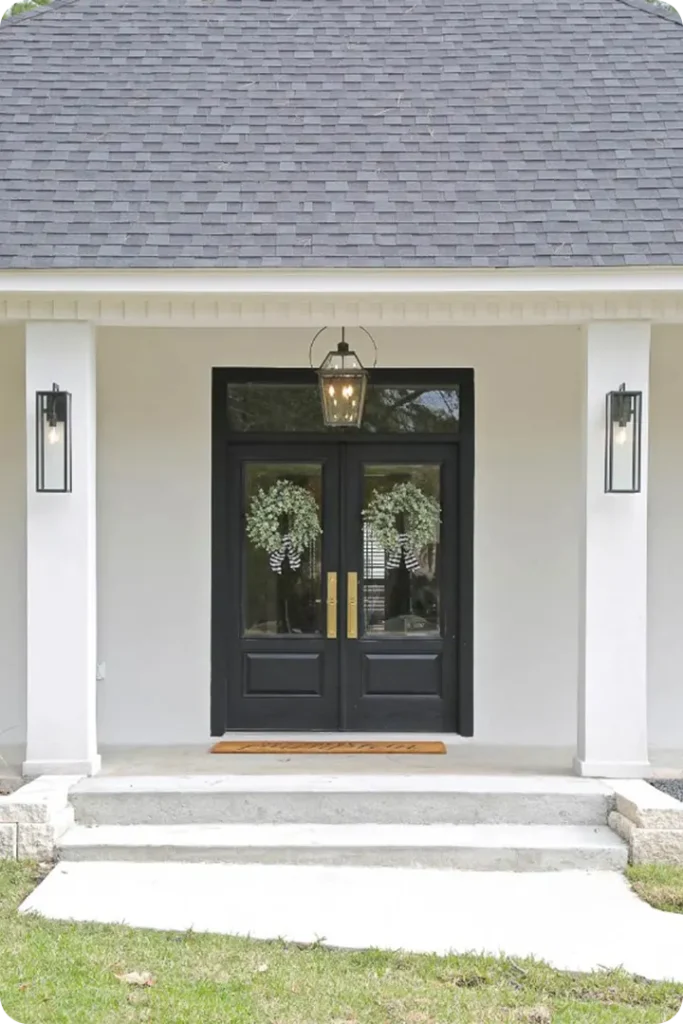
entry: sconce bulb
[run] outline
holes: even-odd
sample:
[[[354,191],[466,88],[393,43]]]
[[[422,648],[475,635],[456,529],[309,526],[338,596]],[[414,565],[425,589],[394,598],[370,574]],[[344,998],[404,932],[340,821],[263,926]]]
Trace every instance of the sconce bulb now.
[[[628,435],[628,430],[626,426],[619,425],[615,432],[615,444],[622,446],[626,443]]]
[[[330,385],[328,391],[329,395],[334,398],[335,390],[334,385]]]
[[[58,444],[59,440],[59,432],[57,424],[50,424],[48,430],[47,438],[50,445]]]

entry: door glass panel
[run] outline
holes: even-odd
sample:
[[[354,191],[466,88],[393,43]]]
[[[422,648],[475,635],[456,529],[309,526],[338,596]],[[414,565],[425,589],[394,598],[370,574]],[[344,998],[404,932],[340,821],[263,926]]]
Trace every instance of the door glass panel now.
[[[321,635],[323,628],[321,544],[320,519],[322,496],[322,468],[321,464],[251,463],[245,464],[243,541],[245,554],[243,605],[244,636],[261,637],[271,635]],[[309,524],[306,543],[296,543],[296,531],[301,522],[300,515]],[[301,512],[276,513],[283,503],[283,491]],[[281,487],[285,481],[294,487]]]
[[[441,488],[440,466],[436,464],[412,464],[368,465],[363,470],[363,508],[369,512],[363,523],[362,612],[365,635],[422,637],[440,635],[439,559]],[[379,505],[383,510],[380,525],[373,528],[375,520],[369,511]],[[391,530],[399,539],[399,547],[386,547]],[[403,502],[410,504],[409,511],[392,511]],[[425,526],[416,528],[416,515]],[[424,537],[431,534],[426,543]]]

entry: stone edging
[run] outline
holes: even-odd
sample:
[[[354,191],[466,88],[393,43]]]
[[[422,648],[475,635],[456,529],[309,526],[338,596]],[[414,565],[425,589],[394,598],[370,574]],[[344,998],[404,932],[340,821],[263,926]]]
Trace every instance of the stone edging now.
[[[18,789],[9,795],[0,797],[0,860],[28,859],[48,862],[54,858],[56,843],[63,833],[74,823],[74,812],[68,801],[69,790],[82,777],[78,776],[41,776]]]
[[[609,824],[629,845],[631,864],[639,863],[683,865],[683,803],[663,792],[649,785],[643,780],[630,780],[617,783],[610,781],[616,800],[616,809],[609,814]]]

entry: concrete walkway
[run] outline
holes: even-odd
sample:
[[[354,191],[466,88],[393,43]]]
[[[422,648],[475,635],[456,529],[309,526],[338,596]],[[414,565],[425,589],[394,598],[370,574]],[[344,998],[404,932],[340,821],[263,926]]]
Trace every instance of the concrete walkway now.
[[[683,916],[658,912],[637,899],[620,873],[568,871],[541,873],[479,872],[374,868],[345,868],[207,864],[79,863],[60,863],[20,908],[52,918],[124,924],[162,930],[211,932],[307,942],[322,940],[328,945],[352,948],[372,947],[420,952],[485,952],[541,959],[560,969],[584,971],[619,967],[648,978],[683,981]]]

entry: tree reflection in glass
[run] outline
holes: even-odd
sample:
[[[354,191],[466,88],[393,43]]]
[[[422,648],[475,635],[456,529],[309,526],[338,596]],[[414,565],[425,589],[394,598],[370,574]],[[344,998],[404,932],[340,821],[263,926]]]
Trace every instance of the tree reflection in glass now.
[[[237,432],[290,433],[318,433],[330,430],[338,435],[339,428],[325,428],[323,424],[319,391],[316,383],[296,385],[251,382],[228,384],[228,416],[231,429]],[[376,434],[413,433],[457,433],[459,426],[459,390],[457,385],[441,388],[429,386],[392,386],[374,385],[370,378],[361,430]]]

